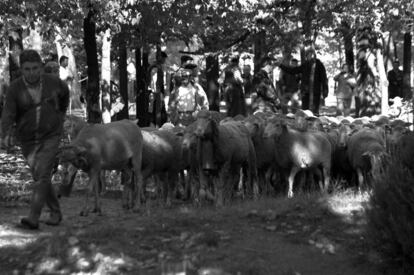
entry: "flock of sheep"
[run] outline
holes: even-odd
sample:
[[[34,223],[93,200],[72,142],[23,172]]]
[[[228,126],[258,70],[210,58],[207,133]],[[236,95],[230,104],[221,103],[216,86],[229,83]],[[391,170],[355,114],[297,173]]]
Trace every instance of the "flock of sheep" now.
[[[70,143],[62,148],[59,159],[64,168],[64,177],[59,189],[60,195],[69,195],[77,169],[81,169],[88,173],[90,184],[90,189],[95,195],[94,211],[100,212],[99,193],[104,183],[102,170],[121,170],[124,188],[123,207],[139,209],[146,198],[146,185],[149,179],[154,178],[163,201],[169,205],[179,189],[182,197],[198,203],[204,198],[211,199],[218,205],[222,205],[240,193],[245,197],[254,198],[263,195],[268,195],[287,186],[287,197],[292,197],[297,182],[299,186],[313,185],[316,181],[323,192],[329,191],[330,183],[335,180],[342,181],[359,188],[369,188],[372,175],[384,168],[393,156],[397,156],[407,168],[407,173],[414,170],[414,163],[410,160],[414,153],[414,134],[409,128],[410,124],[398,119],[391,119],[385,116],[351,118],[322,116],[316,117],[306,111],[299,110],[294,114],[256,113],[247,117],[226,118],[220,113],[212,111],[199,111],[195,122],[186,127],[175,126],[169,123],[160,128],[140,128],[133,121],[125,120],[104,124],[88,125],[77,117],[68,116],[65,127],[71,139]],[[85,216],[91,209],[86,203],[82,212]]]

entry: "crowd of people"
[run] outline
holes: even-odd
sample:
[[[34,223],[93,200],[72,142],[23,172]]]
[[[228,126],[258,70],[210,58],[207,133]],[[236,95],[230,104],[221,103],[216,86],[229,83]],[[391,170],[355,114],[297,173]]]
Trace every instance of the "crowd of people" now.
[[[270,58],[265,58],[261,61],[260,70],[253,75],[251,65],[245,64],[241,68],[239,55],[230,55],[229,63],[221,72],[217,80],[208,82],[199,79],[202,74],[191,56],[185,55],[181,56],[181,64],[178,70],[171,70],[166,65],[167,55],[162,52],[162,59],[150,67],[148,111],[150,115],[150,122],[154,125],[159,126],[168,121],[186,126],[194,120],[198,111],[207,109],[219,111],[219,101],[225,102],[227,116],[234,117],[239,115],[244,116],[257,111],[271,111],[294,112],[298,109],[309,109],[318,114],[322,99],[328,95],[328,81],[325,68],[321,61],[316,57],[315,51],[311,50],[307,52],[306,60],[300,65],[297,59],[292,59],[290,64],[284,65]],[[273,72],[278,65],[282,72],[278,81],[274,81]],[[162,85],[160,85],[159,77],[163,77]]]

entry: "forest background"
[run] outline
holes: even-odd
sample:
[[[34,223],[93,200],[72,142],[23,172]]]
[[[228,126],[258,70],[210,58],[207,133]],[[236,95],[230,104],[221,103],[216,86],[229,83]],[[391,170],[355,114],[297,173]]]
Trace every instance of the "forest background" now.
[[[136,101],[136,117],[141,118],[148,105],[143,95],[148,86],[148,67],[161,58],[161,51],[168,52],[168,66],[178,66],[181,54],[191,54],[205,73],[204,80],[217,79],[221,68],[226,63],[231,52],[244,53],[252,58],[251,62],[255,71],[259,70],[263,60],[268,57],[287,60],[290,56],[303,57],[303,48],[314,45],[320,59],[325,63],[329,76],[333,76],[345,61],[357,74],[361,59],[365,60],[376,76],[376,86],[383,98],[381,107],[383,113],[388,109],[386,72],[392,68],[392,61],[398,58],[401,62],[404,72],[404,95],[406,99],[412,98],[412,66],[414,6],[410,0],[367,0],[296,0],[199,0],[195,1],[185,0],[115,0],[107,1],[85,0],[41,0],[37,1],[19,0],[1,0],[0,5],[0,80],[5,85],[18,76],[19,67],[18,56],[22,49],[33,48],[40,51],[45,61],[58,59],[61,55],[69,56],[69,67],[75,77],[74,91],[72,95],[73,108],[80,107],[79,98],[82,88],[86,93],[88,121],[101,122],[101,93],[110,86],[102,84],[113,81],[119,84],[120,92],[125,102]],[[129,118],[128,105],[120,113],[118,118]],[[137,83],[131,87],[132,80]],[[371,54],[366,56],[367,49]]]

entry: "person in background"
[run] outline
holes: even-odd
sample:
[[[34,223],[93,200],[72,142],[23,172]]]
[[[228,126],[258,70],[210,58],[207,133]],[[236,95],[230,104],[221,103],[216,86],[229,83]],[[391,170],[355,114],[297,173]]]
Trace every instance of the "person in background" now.
[[[355,76],[351,73],[347,64],[343,64],[341,68],[341,72],[334,77],[334,80],[339,83],[335,91],[335,95],[337,98],[337,115],[349,116],[351,108],[352,98],[355,94],[354,93],[354,89],[356,86],[356,80]]]
[[[295,74],[300,74],[301,81],[300,84],[300,88],[302,103],[302,110],[311,110],[315,115],[319,115],[319,109],[322,98],[327,98],[329,90],[328,87],[328,81],[325,67],[321,61],[316,57],[315,49],[311,48],[306,51],[306,55],[305,60],[302,64],[296,67],[287,66],[279,63],[279,67],[284,71],[288,73]]]
[[[172,92],[170,99],[169,108],[168,107],[171,122],[175,125],[182,126],[187,126],[192,123],[195,119],[197,114],[200,110],[209,110],[209,104],[207,96],[201,86],[195,84],[192,76],[193,72],[192,70],[187,68],[188,69],[183,69],[180,73],[181,77],[180,82],[180,86]]]
[[[282,112],[286,114],[289,111],[294,112],[299,106],[298,102],[294,99],[299,90],[300,79],[300,75],[298,74],[283,73],[283,70],[280,77]],[[291,68],[295,68],[299,66],[298,60],[292,57],[289,64]],[[292,107],[292,110],[289,110],[289,106]]]
[[[403,98],[403,71],[399,69],[399,64],[400,66],[398,59],[396,59],[393,63],[393,69],[388,72],[387,77],[389,82],[388,91],[388,99],[392,99],[398,96],[399,97]]]
[[[251,95],[253,88],[253,76],[251,72],[251,66],[247,64],[243,66],[242,71],[243,85],[244,93],[246,104],[246,111],[247,113],[251,113]]]
[[[150,82],[149,89],[151,92],[149,102],[149,111],[152,115],[152,122],[155,126],[159,127],[167,121],[167,117],[166,106],[165,102],[168,102],[170,87],[169,89],[170,81],[170,74],[169,70],[166,65],[166,61],[168,56],[165,52],[161,52],[161,56],[159,60],[153,65],[149,68],[150,74]],[[161,69],[163,78],[162,81],[163,85],[160,85],[160,81],[158,79],[159,73]]]
[[[250,97],[250,95],[252,91],[252,84],[253,76],[251,72],[251,66],[247,64],[248,65],[244,65],[243,68],[242,74],[244,91],[245,97]]]
[[[68,67],[69,62],[69,58],[67,56],[63,55],[59,58],[59,64],[60,66],[59,71],[59,75],[61,80],[65,81],[68,86],[70,92],[72,92],[72,83],[74,78],[71,72]],[[72,103],[70,98],[69,105],[69,112],[71,112],[72,107]]]
[[[239,115],[246,116],[246,105],[243,88],[243,80],[241,71],[239,65],[239,55],[233,55],[230,60],[230,64],[224,69],[218,81],[218,82],[222,87],[223,95],[225,99],[227,108],[227,116],[232,117]]]
[[[74,78],[71,72],[68,67],[69,58],[66,56],[62,55],[59,60],[60,67],[59,70],[59,75],[62,80],[66,82],[69,88],[70,90],[71,88],[72,82]]]
[[[181,82],[181,73],[185,66],[189,65],[193,65],[193,63],[194,59],[190,56],[186,55],[182,55],[180,59],[180,66],[172,73],[171,80],[170,89],[170,93],[172,93],[174,89],[176,89],[181,86],[180,80]]]
[[[262,62],[261,69],[254,75],[252,83],[253,84],[252,101],[252,105],[251,103],[253,113],[260,112],[277,112],[279,108],[280,102],[280,95],[278,90],[276,89],[270,76],[273,70],[272,58],[265,57]]]
[[[45,203],[50,210],[50,218],[44,222],[55,227],[62,221],[62,215],[57,197],[52,186],[51,177],[61,137],[63,133],[63,124],[69,101],[69,89],[67,84],[56,76],[43,73],[42,61],[38,52],[31,49],[20,52],[20,67],[23,75],[12,82],[7,92],[5,104],[2,116],[2,147],[7,149],[14,145],[13,127],[16,123],[16,136],[20,144],[23,156],[27,160],[34,182],[29,216],[21,219],[20,224],[25,229],[37,229],[39,225],[39,219]]]
[[[46,63],[44,67],[44,72],[47,73],[55,75],[59,77],[60,75],[60,68],[58,63],[54,61],[50,61]]]

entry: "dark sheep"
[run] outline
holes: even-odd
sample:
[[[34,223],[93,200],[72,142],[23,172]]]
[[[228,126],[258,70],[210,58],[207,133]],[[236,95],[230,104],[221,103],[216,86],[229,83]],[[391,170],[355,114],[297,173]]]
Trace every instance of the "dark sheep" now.
[[[185,164],[183,163],[181,139],[173,132],[169,130],[159,130],[145,129],[142,130],[143,143],[142,156],[142,173],[144,180],[153,175],[157,175],[160,178],[163,185],[163,196],[167,206],[171,206],[172,195],[174,186],[178,179],[178,174]]]
[[[272,152],[275,147],[275,143],[273,138],[267,138],[263,135],[266,124],[266,120],[263,116],[259,114],[255,114],[248,117],[243,122],[250,134],[252,139],[256,154],[256,159],[258,178],[259,193],[268,195],[270,191],[270,180],[271,170],[275,162],[275,155],[268,152]]]
[[[237,183],[238,176],[242,167],[247,177],[247,187],[249,195],[253,195],[253,189],[257,178],[256,163],[256,157],[254,147],[247,128],[240,121],[231,121],[219,124],[213,120],[208,111],[201,111],[197,116],[195,133],[198,141],[198,159],[201,160],[200,167],[200,178],[202,181],[206,169],[203,169],[206,161],[213,160],[215,169],[213,173],[217,182],[216,189],[217,187],[216,205],[221,206],[224,202],[224,188],[234,187]]]
[[[386,155],[385,143],[384,142],[383,135],[374,129],[363,128],[350,136],[347,142],[347,155],[352,168],[357,173],[358,185],[360,189],[364,184],[368,184],[369,178],[369,174],[377,169],[381,169]]]
[[[101,209],[99,199],[98,184],[101,170],[118,170],[131,169],[133,173],[133,179],[130,184],[124,186],[125,191],[124,195],[129,194],[134,194],[134,197],[124,198],[124,206],[128,208],[137,207],[141,206],[141,201],[143,190],[143,182],[141,170],[142,162],[143,139],[140,128],[133,122],[126,120],[122,120],[106,124],[96,124],[88,125],[82,128],[77,136],[69,145],[62,148],[60,155],[61,162],[71,162],[75,167],[88,173],[89,179],[89,193],[95,190],[95,202],[93,211],[100,213]],[[88,204],[88,199],[89,195],[87,194],[84,208],[80,214],[87,215],[89,211]]]

